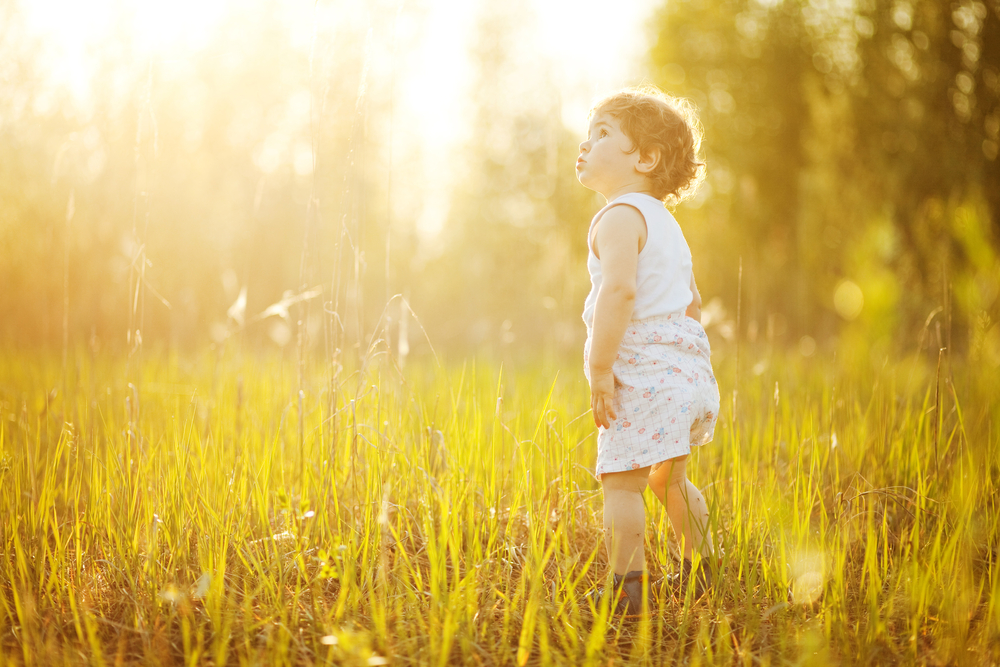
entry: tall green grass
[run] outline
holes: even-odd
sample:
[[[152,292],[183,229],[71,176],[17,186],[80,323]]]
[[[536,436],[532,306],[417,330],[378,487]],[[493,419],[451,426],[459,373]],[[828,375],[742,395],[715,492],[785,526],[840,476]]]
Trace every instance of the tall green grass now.
[[[1000,521],[997,503],[1000,463],[996,427],[1000,381],[981,368],[922,357],[876,362],[860,346],[823,358],[744,350],[738,382],[733,355],[715,357],[724,408],[714,441],[691,457],[692,480],[706,492],[725,571],[715,591],[701,599],[663,597],[650,618],[626,622],[589,607],[581,596],[609,574],[601,538],[601,494],[591,474],[596,447],[586,385],[577,363],[504,367],[477,361],[451,366],[411,364],[402,378],[385,359],[333,378],[324,364],[308,365],[301,396],[296,364],[226,353],[191,359],[148,353],[130,388],[121,360],[81,358],[64,386],[57,356],[23,354],[0,356],[0,666],[77,664],[276,665],[309,664],[656,664],[984,664],[1000,662]],[[650,570],[671,569],[678,553],[665,513],[647,491],[647,559]]]

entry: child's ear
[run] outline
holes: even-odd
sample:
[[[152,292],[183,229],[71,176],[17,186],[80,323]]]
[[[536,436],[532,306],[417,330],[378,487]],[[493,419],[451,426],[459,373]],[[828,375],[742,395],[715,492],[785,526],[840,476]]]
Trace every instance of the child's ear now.
[[[660,149],[653,147],[646,153],[640,152],[639,159],[636,165],[636,170],[643,174],[649,174],[656,168],[660,161]]]

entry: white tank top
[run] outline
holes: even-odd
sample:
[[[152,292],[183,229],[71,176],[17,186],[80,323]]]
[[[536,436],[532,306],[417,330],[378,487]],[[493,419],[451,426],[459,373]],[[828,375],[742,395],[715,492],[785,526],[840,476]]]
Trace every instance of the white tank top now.
[[[638,256],[635,303],[631,320],[641,320],[685,311],[694,298],[690,288],[692,277],[692,255],[678,223],[660,200],[644,193],[627,193],[610,202],[595,215],[588,231],[588,268],[591,278],[592,288],[585,302],[583,319],[590,331],[593,327],[594,311],[602,280],[600,260],[596,256],[590,243],[595,225],[610,208],[620,205],[629,205],[640,211],[646,221],[647,241]]]

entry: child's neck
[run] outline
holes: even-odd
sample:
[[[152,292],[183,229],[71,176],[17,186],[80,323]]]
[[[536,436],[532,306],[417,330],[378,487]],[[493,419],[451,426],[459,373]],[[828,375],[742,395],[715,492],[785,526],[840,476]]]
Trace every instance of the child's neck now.
[[[610,202],[624,195],[633,193],[644,194],[652,196],[652,189],[647,179],[643,177],[642,181],[628,183],[607,192],[601,194]]]

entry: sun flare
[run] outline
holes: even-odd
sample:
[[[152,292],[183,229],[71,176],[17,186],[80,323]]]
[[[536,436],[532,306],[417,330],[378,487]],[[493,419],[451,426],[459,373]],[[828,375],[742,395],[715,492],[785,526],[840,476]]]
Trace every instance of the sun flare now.
[[[168,59],[188,57],[209,45],[213,32],[236,8],[227,0],[178,0],[168,3],[144,2],[117,2],[113,0],[94,0],[84,3],[65,0],[35,0],[22,6],[28,29],[33,36],[40,40],[48,70],[55,84],[66,86],[79,97],[87,97],[96,65],[101,57],[108,57],[112,44],[117,52],[113,57],[129,60],[137,64],[152,58]]]

